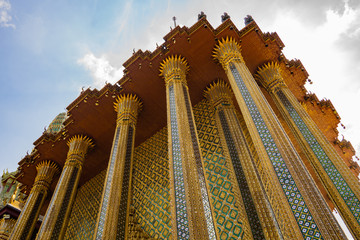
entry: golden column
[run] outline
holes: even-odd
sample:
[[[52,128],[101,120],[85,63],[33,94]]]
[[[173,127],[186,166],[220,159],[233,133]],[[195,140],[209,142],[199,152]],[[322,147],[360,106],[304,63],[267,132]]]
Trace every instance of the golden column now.
[[[14,227],[16,220],[11,218],[9,217],[11,216],[6,216],[6,214],[4,214],[2,218],[0,220],[0,240],[8,240],[11,233]]]
[[[254,239],[281,239],[279,228],[274,218],[274,214],[269,204],[259,178],[255,169],[254,162],[250,153],[238,119],[236,115],[235,108],[232,102],[232,93],[228,85],[222,81],[220,81],[209,86],[205,91],[205,96],[214,108],[216,124],[219,131],[222,146],[228,151],[230,160],[225,163],[230,167],[231,171],[236,177],[245,209]]]
[[[167,102],[168,136],[169,160],[171,201],[172,231],[172,235],[174,239],[216,239],[216,232],[213,220],[212,212],[205,178],[203,162],[200,151],[199,143],[186,81],[186,74],[188,70],[188,66],[186,60],[179,56],[171,56],[163,61],[160,68],[161,75],[164,77],[166,86]]]
[[[82,135],[78,135],[69,139],[68,143],[69,149],[64,167],[54,193],[52,197],[36,239],[41,240],[50,240],[63,239],[66,229],[73,202],[75,198],[85,156],[89,148],[94,146],[91,139]]]
[[[259,69],[256,77],[267,90],[278,107],[282,115],[290,127],[301,146],[311,163],[314,169],[338,210],[356,239],[360,239],[360,187],[358,179],[352,174],[336,151],[327,140],[320,130],[286,85],[283,80],[279,64],[273,62],[267,64]]]
[[[295,239],[305,238],[314,239],[324,238],[331,239],[347,239],[343,233],[322,196],[289,139],[255,81],[249,70],[246,66],[241,54],[241,49],[237,42],[231,38],[226,38],[219,42],[214,51],[214,56],[222,65],[228,77],[232,89],[244,119],[255,148],[261,160],[256,163],[258,171],[273,209],[283,235],[291,228],[293,228],[297,237]],[[273,197],[277,194],[281,201],[279,202]]]
[[[129,217],[131,198],[131,179],[133,163],[132,161],[134,148],[135,132],[137,117],[142,105],[139,99],[134,95],[121,95],[114,104],[115,109],[117,112],[117,124],[111,153],[106,175],[100,208],[95,232],[94,239],[128,239],[129,229]]]
[[[25,239],[23,240],[31,239],[32,235],[34,229],[40,213],[40,211],[49,191],[50,186],[52,181],[55,174],[59,173],[59,168],[57,164],[51,161],[43,161],[36,165],[37,175],[35,179],[34,184],[31,190],[25,205],[21,212],[21,213],[12,232],[11,239],[15,240],[20,239]]]

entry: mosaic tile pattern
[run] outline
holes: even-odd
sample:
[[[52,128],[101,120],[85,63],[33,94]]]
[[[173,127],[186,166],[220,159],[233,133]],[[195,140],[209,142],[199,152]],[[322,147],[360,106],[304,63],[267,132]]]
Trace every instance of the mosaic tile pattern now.
[[[179,135],[177,123],[177,117],[175,99],[175,95],[174,90],[172,84],[169,88],[169,96],[170,114],[171,128],[172,148],[174,175],[175,195],[176,215],[177,229],[178,239],[190,239],[189,233],[188,220],[187,216],[186,197],[185,192],[183,172],[181,152],[180,147]]]
[[[63,201],[62,201],[60,209],[59,214],[57,217],[56,223],[53,231],[51,237],[51,239],[58,239],[59,236],[63,225],[66,212],[69,205],[71,196],[73,191],[76,179],[78,175],[79,169],[76,167],[72,167],[72,172],[66,189]]]
[[[85,240],[92,239],[94,234],[99,207],[106,174],[106,169],[79,188],[72,210],[70,217],[68,226],[65,235],[64,239],[69,240]]]
[[[257,107],[239,73],[234,64],[230,64],[230,69],[237,85],[248,109],[258,132],[273,166],[278,178],[292,210],[296,220],[305,239],[322,239],[321,234],[301,194],[280,153]]]
[[[108,207],[108,203],[110,192],[112,177],[113,179],[114,167],[115,161],[118,150],[119,135],[120,131],[120,126],[118,126],[116,130],[115,141],[113,145],[112,154],[110,161],[110,165],[108,166],[109,170],[108,176],[106,180],[106,186],[104,191],[105,191],[100,213],[99,226],[97,230],[97,234],[96,239],[101,239],[103,231],[103,227],[105,223],[106,212]]]
[[[229,170],[225,163],[225,156],[222,148],[220,144],[220,140],[214,117],[214,113],[211,106],[204,100],[194,107],[193,106],[193,111],[199,139],[201,151],[204,162],[206,179],[207,178],[210,190],[210,200],[214,208],[214,213],[213,213],[216,224],[217,231],[219,235],[220,239],[244,239],[244,233],[242,221],[240,218],[240,213],[239,204],[236,202],[230,177]]]
[[[333,183],[343,199],[356,219],[359,224],[360,222],[360,202],[334,165],[318,142],[300,116],[287,98],[282,91],[277,91],[277,95],[283,104],[293,120],[295,124],[300,131],[321,164],[327,174]]]
[[[239,156],[232,137],[229,126],[227,121],[223,110],[218,111],[218,112],[222,128],[224,132],[225,138],[226,143],[228,147],[230,156],[241,192],[241,194],[244,204],[246,212],[253,236],[254,239],[265,239],[261,225],[251,194],[244,172],[240,161]]]
[[[37,212],[40,205],[44,196],[44,194],[40,192],[36,199],[33,207],[31,211],[30,216],[24,228],[24,230],[20,237],[20,239],[26,239],[27,235],[28,237],[29,231],[30,229],[32,224],[33,224],[36,213]]]
[[[204,208],[205,217],[209,236],[209,239],[216,239],[215,229],[211,212],[210,204],[205,181],[205,177],[203,169],[202,162],[200,154],[200,151],[197,140],[195,127],[194,125],[194,121],[192,117],[190,101],[189,100],[188,92],[185,86],[183,86],[183,91],[185,102],[187,113],[188,120],[193,147],[197,170],[199,178],[199,182],[201,190],[202,200]]]
[[[130,174],[131,160],[133,144],[133,136],[134,130],[132,126],[129,126],[128,133],[125,158],[124,172],[122,184],[122,189],[121,193],[120,204],[118,222],[117,231],[117,235],[116,239],[125,239],[126,221],[126,217],[128,210],[127,205],[128,207],[128,198],[129,190]]]
[[[167,129],[164,128],[136,148],[134,152],[134,165],[132,183],[133,202],[136,216],[142,229],[153,238],[160,239],[172,239],[171,232],[170,205],[169,174],[167,136]],[[204,99],[193,108],[194,117],[199,139],[201,152],[205,167],[205,176],[208,181],[210,189],[209,194],[210,200],[214,207],[214,218],[220,239],[243,239],[244,234],[243,227],[239,212],[239,205],[236,201],[233,192],[228,169],[225,163],[225,156],[223,152],[215,123],[214,114],[211,108]],[[81,187],[78,191],[70,218],[67,230],[64,239],[79,240],[92,239],[95,229],[96,222],[106,173],[106,169]]]
[[[133,199],[133,203],[136,210],[135,214],[141,227],[152,237],[158,239],[172,239],[171,232],[170,203],[169,176],[167,133],[167,128],[164,128],[136,148],[134,152],[134,166],[132,182]]]

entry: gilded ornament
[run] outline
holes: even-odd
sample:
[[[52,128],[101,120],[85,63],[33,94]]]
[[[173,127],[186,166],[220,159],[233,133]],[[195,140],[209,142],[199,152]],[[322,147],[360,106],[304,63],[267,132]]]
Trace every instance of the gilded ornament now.
[[[231,96],[232,98],[233,94],[230,88],[229,84],[228,84],[221,80],[217,80],[219,81],[213,83],[208,87],[204,90],[204,97],[208,99],[208,100],[212,105],[215,108],[227,106],[233,106]]]
[[[189,70],[189,67],[187,62],[185,58],[180,56],[175,55],[173,55],[163,60],[163,61],[160,65],[160,76],[163,76],[165,80],[166,85],[167,85],[172,81],[179,81],[185,84],[186,84],[186,74]]]
[[[260,66],[256,75],[255,73],[255,79],[256,79],[270,92],[274,92],[279,88],[284,87],[286,86],[282,77],[282,72],[278,63],[276,62],[270,62],[268,63],[261,67]]]
[[[230,62],[234,61],[244,62],[243,58],[241,54],[241,47],[234,38],[230,37],[226,37],[219,41],[219,42],[216,46],[213,51],[213,55],[214,59],[219,61],[225,70],[228,67]]]
[[[142,103],[139,97],[138,97],[134,94],[125,94],[117,97],[116,101],[114,103],[114,108],[117,113],[117,124],[121,123],[125,121],[130,121],[127,123],[133,123],[133,125],[136,125],[137,118],[138,114],[142,109]]]

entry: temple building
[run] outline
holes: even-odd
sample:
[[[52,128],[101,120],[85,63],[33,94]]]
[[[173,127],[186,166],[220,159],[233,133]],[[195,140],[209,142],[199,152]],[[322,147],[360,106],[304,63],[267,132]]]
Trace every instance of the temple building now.
[[[226,13],[222,17],[222,23],[215,30],[202,12],[193,27],[176,26],[164,38],[164,42],[153,51],[136,51],[124,64],[124,75],[115,85],[107,84],[102,89],[84,90],[67,108],[67,112],[60,114],[34,143],[34,149],[21,160],[15,178],[21,185],[18,190],[27,196],[20,214],[12,222],[10,239],[52,239],[296,239],[347,239],[331,211],[336,208],[355,239],[360,239],[360,185],[357,177],[360,172],[358,165],[352,161],[355,151],[347,140],[339,141],[337,128],[340,118],[330,100],[321,100],[304,88],[305,83],[310,81],[305,68],[299,60],[288,60],[282,52],[284,45],[276,33],[264,33],[250,16],[245,17],[245,26],[239,29]]]

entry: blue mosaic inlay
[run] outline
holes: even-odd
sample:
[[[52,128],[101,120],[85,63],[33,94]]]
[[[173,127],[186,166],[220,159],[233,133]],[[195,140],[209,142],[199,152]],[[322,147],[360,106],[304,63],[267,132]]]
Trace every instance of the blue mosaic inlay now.
[[[102,202],[102,206],[101,206],[99,223],[96,235],[97,240],[102,238],[103,233],[103,229],[105,222],[106,213],[107,211],[110,192],[111,184],[113,177],[115,161],[118,149],[118,145],[120,129],[119,125],[116,130],[115,141],[112,147],[112,153],[110,161],[110,165],[108,167],[108,173],[104,190],[104,198]]]
[[[355,218],[359,224],[360,222],[360,202],[344,179],[336,168],[314,136],[309,129],[295,109],[287,98],[281,90],[276,93],[280,99],[293,120],[295,124],[302,134],[306,141],[321,164],[323,168],[333,183]]]
[[[189,232],[188,221],[186,201],[183,172],[182,161],[180,147],[179,135],[177,123],[177,117],[175,100],[175,96],[174,92],[173,85],[171,85],[168,90],[169,94],[170,116],[171,131],[172,147],[172,154],[173,162],[175,195],[176,215],[177,229],[178,239],[190,239]]]
[[[322,239],[321,234],[299,190],[277,147],[255,103],[244,82],[234,64],[230,64],[230,69],[237,85],[248,109],[268,155],[279,180],[299,227],[305,239]]]

